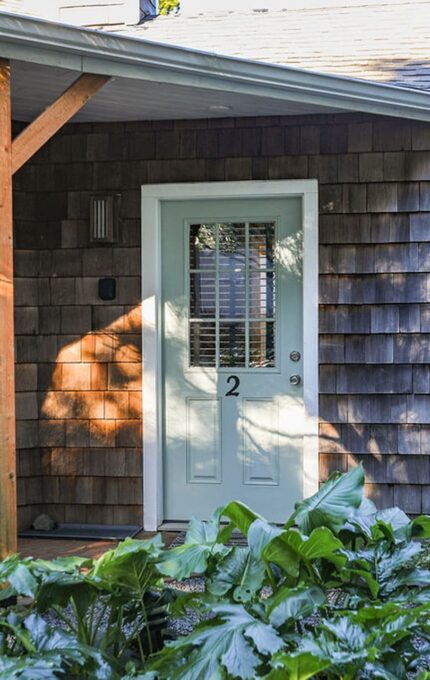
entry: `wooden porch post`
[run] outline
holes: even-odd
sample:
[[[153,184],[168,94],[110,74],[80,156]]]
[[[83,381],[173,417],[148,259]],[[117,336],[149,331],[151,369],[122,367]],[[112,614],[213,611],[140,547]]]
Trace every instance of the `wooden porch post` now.
[[[31,123],[12,142],[11,119],[10,62],[0,57],[0,560],[17,550],[16,448],[15,434],[14,325],[13,246],[12,175],[30,158],[78,111],[110,80],[109,76],[83,74],[56,100]]]
[[[8,60],[0,59],[0,559],[17,550],[16,474],[15,437],[14,325],[13,253],[12,179],[12,149],[10,87],[10,65]]]

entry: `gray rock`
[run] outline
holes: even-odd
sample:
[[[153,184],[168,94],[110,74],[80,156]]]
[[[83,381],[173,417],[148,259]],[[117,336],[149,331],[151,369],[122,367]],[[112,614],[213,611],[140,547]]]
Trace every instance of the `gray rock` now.
[[[45,514],[39,514],[35,519],[32,524],[32,528],[39,531],[49,531],[55,529],[56,523],[49,515]]]

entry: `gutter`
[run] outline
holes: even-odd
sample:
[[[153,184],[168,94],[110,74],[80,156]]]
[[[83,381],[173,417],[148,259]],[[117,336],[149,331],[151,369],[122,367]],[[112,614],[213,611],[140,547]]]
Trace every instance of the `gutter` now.
[[[430,122],[430,93],[379,83],[306,71],[302,69],[269,64],[168,45],[130,36],[120,36],[90,29],[85,29],[14,14],[0,12],[0,57],[67,69],[72,71],[94,73],[124,78],[231,92],[276,100],[290,101],[345,111],[358,111]]]

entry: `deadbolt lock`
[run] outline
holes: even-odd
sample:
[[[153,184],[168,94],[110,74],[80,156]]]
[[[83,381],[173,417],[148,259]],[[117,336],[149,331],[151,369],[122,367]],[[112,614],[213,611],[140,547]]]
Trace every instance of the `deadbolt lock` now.
[[[301,382],[301,376],[296,374],[294,374],[290,376],[290,383],[295,386],[298,386]]]
[[[299,351],[294,350],[292,351],[291,351],[289,356],[292,361],[297,362],[301,359],[301,355]]]

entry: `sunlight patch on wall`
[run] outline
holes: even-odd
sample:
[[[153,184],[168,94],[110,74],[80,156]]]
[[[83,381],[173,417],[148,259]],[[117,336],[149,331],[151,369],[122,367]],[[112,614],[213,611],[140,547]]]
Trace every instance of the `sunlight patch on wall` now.
[[[141,400],[142,365],[141,342],[141,309],[139,305],[101,330],[87,334],[77,340],[66,345],[59,351],[49,388],[46,392],[41,409],[41,415],[49,429],[50,422],[53,434],[60,421],[65,421],[66,431],[66,446],[86,445],[111,447],[124,445],[124,441],[136,440],[135,446],[139,445],[134,433],[142,415]]]

